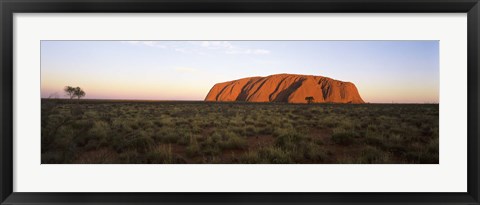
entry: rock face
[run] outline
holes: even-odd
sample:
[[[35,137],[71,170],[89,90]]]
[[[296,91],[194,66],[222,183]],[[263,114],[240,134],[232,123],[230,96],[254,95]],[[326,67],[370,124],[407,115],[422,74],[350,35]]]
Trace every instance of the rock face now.
[[[286,74],[277,74],[264,77],[251,77],[215,84],[211,89],[205,99],[205,101],[235,101],[258,102],[277,102],[300,103],[307,103],[306,97],[310,96],[314,98],[313,102],[318,103],[364,103],[358,92],[356,86],[350,82],[344,82],[321,76]]]

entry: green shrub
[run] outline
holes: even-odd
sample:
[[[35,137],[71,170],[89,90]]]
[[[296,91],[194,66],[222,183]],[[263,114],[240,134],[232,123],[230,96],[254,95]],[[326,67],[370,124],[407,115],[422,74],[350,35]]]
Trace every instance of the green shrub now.
[[[319,146],[316,144],[309,142],[311,143],[304,143],[304,144],[301,148],[301,149],[303,153],[302,159],[313,160],[314,162],[325,161],[328,157],[327,152]]]
[[[84,146],[88,149],[97,149],[102,146],[108,146],[108,137],[110,133],[110,129],[109,125],[105,122],[101,121],[95,121],[93,127],[87,132],[88,142],[86,146]]]
[[[177,162],[178,161],[172,152],[172,148],[170,144],[169,145],[165,145],[159,146],[153,149],[147,153],[147,159],[149,163],[158,164],[172,164]]]
[[[187,133],[181,132],[183,133],[178,133],[178,139],[176,141],[177,144],[184,145],[188,145],[193,134],[191,133]]]
[[[158,142],[167,143],[175,143],[179,140],[179,136],[177,131],[170,127],[163,127],[155,133],[153,139]]]
[[[288,132],[286,133],[280,134],[275,140],[276,145],[277,145],[282,148],[287,149],[293,149],[301,142],[305,139],[305,137],[299,133],[295,132]]]
[[[82,130],[87,130],[93,127],[94,123],[94,121],[87,119],[78,119],[80,120],[75,120],[71,125],[73,129]]]
[[[368,146],[362,150],[359,162],[360,163],[377,164],[386,163],[390,161],[390,155],[388,152],[384,152],[374,147]]]
[[[353,143],[355,139],[356,136],[355,133],[354,133],[350,131],[341,130],[339,131],[334,131],[334,132],[331,137],[332,142],[336,144],[345,145],[349,145]]]
[[[186,152],[187,156],[191,157],[198,156],[201,152],[201,151],[200,147],[198,143],[193,143],[189,144],[186,148]]]
[[[127,146],[133,149],[135,149],[141,152],[146,152],[151,147],[155,145],[155,143],[153,139],[144,131],[139,131],[135,133],[134,133],[133,137],[130,141],[131,144]]]
[[[208,155],[217,155],[221,153],[220,141],[222,140],[222,137],[220,133],[219,132],[215,132],[211,135],[206,137],[206,138],[200,145],[201,149],[200,149],[203,154]]]
[[[282,149],[277,147],[265,147],[258,150],[252,150],[238,157],[238,161],[239,163],[250,164],[273,164],[271,163],[279,164],[283,164],[292,163],[293,161],[289,153]]]
[[[244,164],[255,164],[262,163],[262,160],[259,155],[257,151],[250,151],[244,154],[239,157],[238,158],[238,162]]]
[[[223,132],[223,137],[221,143],[220,142],[220,147],[223,149],[238,149],[245,148],[247,144],[245,138],[238,136],[236,133],[228,131],[224,133]]]
[[[267,148],[263,148],[258,151],[258,154],[260,158],[266,160],[267,163],[282,164],[292,163],[293,161],[290,152],[278,147],[265,147]]]

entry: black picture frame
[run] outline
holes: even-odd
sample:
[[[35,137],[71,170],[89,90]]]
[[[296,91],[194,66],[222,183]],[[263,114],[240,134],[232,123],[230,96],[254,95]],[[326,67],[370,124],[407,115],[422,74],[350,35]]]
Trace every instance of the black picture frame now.
[[[479,80],[480,38],[479,33],[480,5],[478,0],[330,0],[174,0],[64,0],[0,0],[1,20],[1,53],[0,57],[1,69],[0,143],[0,196],[1,204],[144,204],[148,203],[169,204],[271,204],[275,203],[284,204],[330,203],[341,204],[371,203],[410,204],[480,204],[479,195],[479,138],[478,119],[480,114],[479,109]],[[415,12],[438,13],[442,12],[451,13],[467,13],[468,35],[468,157],[468,191],[464,193],[23,193],[13,192],[13,109],[14,105],[13,96],[13,13],[32,13],[34,12],[47,13],[73,13],[154,12],[181,13],[194,12],[220,12],[255,13],[259,12],[274,13],[305,13],[309,12],[350,13],[411,13]]]

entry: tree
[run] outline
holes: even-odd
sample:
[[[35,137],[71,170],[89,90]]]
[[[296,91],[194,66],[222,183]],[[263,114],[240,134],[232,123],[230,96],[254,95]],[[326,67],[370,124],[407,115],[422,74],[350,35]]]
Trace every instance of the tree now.
[[[86,94],[80,87],[76,87],[74,90],[74,96],[78,97],[76,98],[79,99],[85,96]]]
[[[311,104],[314,100],[314,97],[313,96],[309,96],[304,99],[309,103],[307,104]]]
[[[76,98],[79,99],[85,96],[87,94],[79,87],[66,86],[64,89],[64,92],[65,90],[67,97],[68,95],[70,99]]]
[[[67,96],[69,96],[70,99],[73,99],[75,96],[75,88],[71,86],[65,86],[64,91],[65,91]]]

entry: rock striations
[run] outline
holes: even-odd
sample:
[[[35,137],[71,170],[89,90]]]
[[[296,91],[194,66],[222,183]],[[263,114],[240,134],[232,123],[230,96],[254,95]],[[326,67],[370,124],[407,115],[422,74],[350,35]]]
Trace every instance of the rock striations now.
[[[278,74],[265,77],[252,77],[215,84],[211,89],[205,99],[205,101],[235,101],[258,102],[277,102],[300,103],[307,103],[306,97],[314,97],[313,102],[320,103],[364,103],[358,92],[356,86],[350,82],[344,82],[321,76],[287,74]]]

